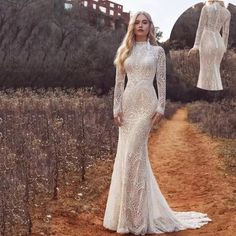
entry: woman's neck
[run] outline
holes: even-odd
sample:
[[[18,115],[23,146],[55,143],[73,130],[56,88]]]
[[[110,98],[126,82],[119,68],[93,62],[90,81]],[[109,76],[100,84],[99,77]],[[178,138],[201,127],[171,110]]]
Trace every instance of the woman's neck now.
[[[135,40],[137,42],[143,42],[147,41],[147,38],[145,37],[136,37]]]

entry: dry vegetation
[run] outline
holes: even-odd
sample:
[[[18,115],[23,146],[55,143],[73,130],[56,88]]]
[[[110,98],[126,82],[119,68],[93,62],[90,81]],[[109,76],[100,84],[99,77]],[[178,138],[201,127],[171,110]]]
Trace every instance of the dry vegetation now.
[[[226,166],[226,171],[231,174],[236,175],[236,103],[235,98],[231,100],[223,100],[220,102],[211,103],[200,101],[202,102],[196,102],[188,105],[188,119],[192,122],[196,124],[203,132],[210,134],[212,138],[216,138],[219,144],[217,149],[220,156],[225,160]]]
[[[27,88],[18,90],[9,89],[0,92],[0,136],[1,140],[0,147],[1,160],[0,165],[1,180],[0,187],[0,230],[2,236],[24,235],[31,232],[34,222],[38,219],[32,219],[32,212],[37,212],[37,208],[43,208],[44,215],[43,222],[49,220],[46,216],[48,202],[52,199],[57,200],[59,194],[66,194],[69,187],[71,195],[76,198],[80,188],[84,186],[83,194],[91,190],[86,187],[91,180],[86,179],[87,169],[94,165],[96,161],[107,160],[114,155],[117,143],[117,128],[114,124],[112,116],[113,90],[106,96],[96,97],[91,90],[61,89],[40,89],[34,90]],[[181,104],[173,104],[167,101],[167,118],[170,118]],[[78,211],[84,210],[82,206],[78,205]]]
[[[202,102],[197,102],[193,103],[188,106],[188,118],[192,123],[197,123],[200,128],[205,132],[209,133],[213,137],[220,137],[225,138],[236,139],[236,100],[232,99],[233,100],[223,100],[219,102],[215,102],[211,103],[200,101]]]
[[[171,119],[172,117],[179,108],[183,107],[183,104],[180,102],[170,102],[170,100],[167,100],[166,105],[165,114],[165,118],[167,119]]]
[[[0,133],[1,137],[0,150],[1,159],[0,166],[0,232],[2,236],[24,235],[31,232],[32,223],[30,212],[30,207],[35,204],[39,206],[50,199],[57,199],[58,190],[64,185],[74,182],[78,185],[85,180],[86,173],[86,169],[93,164],[95,160],[100,160],[113,154],[116,144],[117,130],[113,123],[111,108],[112,106],[112,98],[111,94],[105,97],[95,97],[90,91],[72,90],[63,91],[62,89],[46,90],[40,89],[35,91],[28,89],[24,89],[13,90],[9,89],[0,93]]]
[[[213,137],[236,138],[236,79],[236,54],[233,49],[226,52],[221,65],[221,74],[224,90],[222,91],[207,91],[196,88],[199,71],[199,56],[197,55],[187,56],[188,50],[171,51],[170,54],[175,72],[181,79],[180,84],[184,84],[185,91],[187,92],[183,94],[192,95],[196,101],[188,105],[188,117],[191,122],[197,123],[202,130],[208,133]],[[191,101],[190,97],[187,98]]]
[[[105,16],[101,13],[75,5],[73,10],[67,11],[63,9],[65,0],[22,0],[16,1],[0,0],[0,87],[12,88],[21,87],[65,87],[69,88],[80,87],[94,87],[102,92],[108,92],[113,85],[113,79],[114,74],[113,59],[117,48],[124,34],[121,20],[117,20],[116,25],[121,26],[116,30],[111,30],[109,17]]]
[[[235,163],[236,159],[236,78],[236,54],[235,49],[231,49],[225,54],[221,65],[221,73],[224,90],[222,91],[207,91],[196,88],[199,70],[199,55],[193,55],[189,57],[187,56],[188,50],[184,50],[170,51],[170,56],[172,60],[175,76],[179,78],[179,86],[180,90],[176,89],[177,93],[181,93],[184,97],[179,97],[180,100],[188,102],[193,102],[188,104],[188,118],[190,122],[194,123],[204,132],[208,133],[211,137],[216,138],[219,142],[219,146],[218,150],[220,155],[224,158],[228,170],[232,173],[236,174],[236,167]]]
[[[188,50],[171,50],[170,53],[171,60],[173,64],[174,73],[174,77],[178,79],[177,89],[171,92],[181,94],[177,97],[182,101],[189,102],[199,100],[214,101],[228,98],[230,99],[236,97],[236,56],[235,49],[232,49],[227,51],[227,52],[224,56],[223,60],[221,64],[221,73],[224,90],[215,92],[202,90],[197,88],[196,87],[199,71],[199,54],[188,56]]]

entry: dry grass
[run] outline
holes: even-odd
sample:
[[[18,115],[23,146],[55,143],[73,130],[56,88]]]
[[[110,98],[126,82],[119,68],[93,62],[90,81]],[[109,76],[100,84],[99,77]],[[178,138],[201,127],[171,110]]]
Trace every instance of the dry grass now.
[[[236,175],[236,102],[233,98],[232,100],[224,100],[220,102],[211,103],[205,102],[196,102],[188,105],[188,119],[199,127],[200,127],[202,131],[207,133],[211,135],[212,137],[216,138],[219,143],[218,150],[219,154],[225,161],[226,167],[226,171],[231,174]]]
[[[167,119],[171,119],[173,115],[174,115],[177,110],[178,109],[182,107],[183,105],[182,103],[178,102],[171,102],[168,100],[167,99],[165,113],[165,118]]]
[[[226,170],[228,173],[236,176],[236,139],[222,139],[219,141],[220,143],[218,147],[218,150],[220,157],[224,158],[226,166]]]
[[[73,183],[77,186],[86,180],[86,175],[87,169],[97,160],[102,160],[114,152],[117,136],[117,131],[112,118],[112,93],[105,97],[98,97],[93,95],[90,91],[76,90],[71,89],[66,91],[61,89],[47,90],[41,89],[37,90],[27,89],[8,90],[0,92],[0,153],[1,157],[0,166],[0,235],[25,235],[31,232],[32,224],[30,212],[30,207],[35,206],[44,206],[44,203],[51,199],[57,199],[61,186],[69,185]]]
[[[220,102],[215,102],[211,103],[199,101],[188,105],[188,119],[192,122],[197,124],[203,131],[209,133],[213,137],[232,138],[232,139],[236,138],[236,102],[234,99],[228,100],[225,99]]]
[[[197,83],[200,66],[199,65],[199,54],[192,55],[188,57],[188,50],[170,50],[170,56],[173,64],[174,70],[177,75],[185,85],[185,90],[192,90],[195,94],[195,96],[198,96],[197,99],[212,97],[212,93],[205,91],[200,90],[195,88]],[[236,96],[236,54],[234,50],[228,50],[224,56],[221,65],[221,74],[224,91],[220,92],[219,98],[232,98]],[[191,93],[189,94],[186,95],[191,97]]]

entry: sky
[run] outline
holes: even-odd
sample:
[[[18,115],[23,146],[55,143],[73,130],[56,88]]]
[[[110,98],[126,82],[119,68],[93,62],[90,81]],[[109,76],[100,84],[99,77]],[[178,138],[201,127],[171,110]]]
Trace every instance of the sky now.
[[[192,0],[110,0],[113,2],[123,5],[123,10],[126,12],[131,12],[131,14],[141,10],[147,11],[152,17],[155,26],[158,26],[163,33],[163,37],[161,41],[166,41],[170,36],[171,31],[175,23],[181,14],[190,7],[191,7],[196,4],[201,2],[205,2],[206,1]],[[236,5],[236,0],[230,0],[228,1],[224,1],[227,3],[231,3],[235,5]]]

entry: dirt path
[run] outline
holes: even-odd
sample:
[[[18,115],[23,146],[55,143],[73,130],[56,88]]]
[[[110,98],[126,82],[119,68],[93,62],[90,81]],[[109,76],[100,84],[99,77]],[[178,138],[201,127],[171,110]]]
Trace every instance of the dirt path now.
[[[236,192],[233,188],[233,182],[235,185],[235,177],[226,175],[224,168],[224,161],[218,157],[215,150],[217,143],[207,136],[203,134],[196,128],[186,121],[187,114],[186,109],[179,109],[172,119],[163,123],[159,131],[152,132],[149,142],[149,156],[153,170],[163,193],[171,207],[175,210],[183,211],[194,210],[207,213],[213,222],[197,230],[189,230],[163,235],[184,236],[233,236],[235,232],[236,218]],[[50,228],[50,235],[63,236],[95,236],[118,235],[101,227],[108,192],[109,180],[100,183],[104,191],[93,203],[96,209],[92,212],[90,210],[79,213],[61,213],[59,208],[57,213],[54,213]],[[107,175],[111,174],[112,161],[96,167],[96,175],[100,177],[99,173],[104,175],[104,171],[108,169]]]

